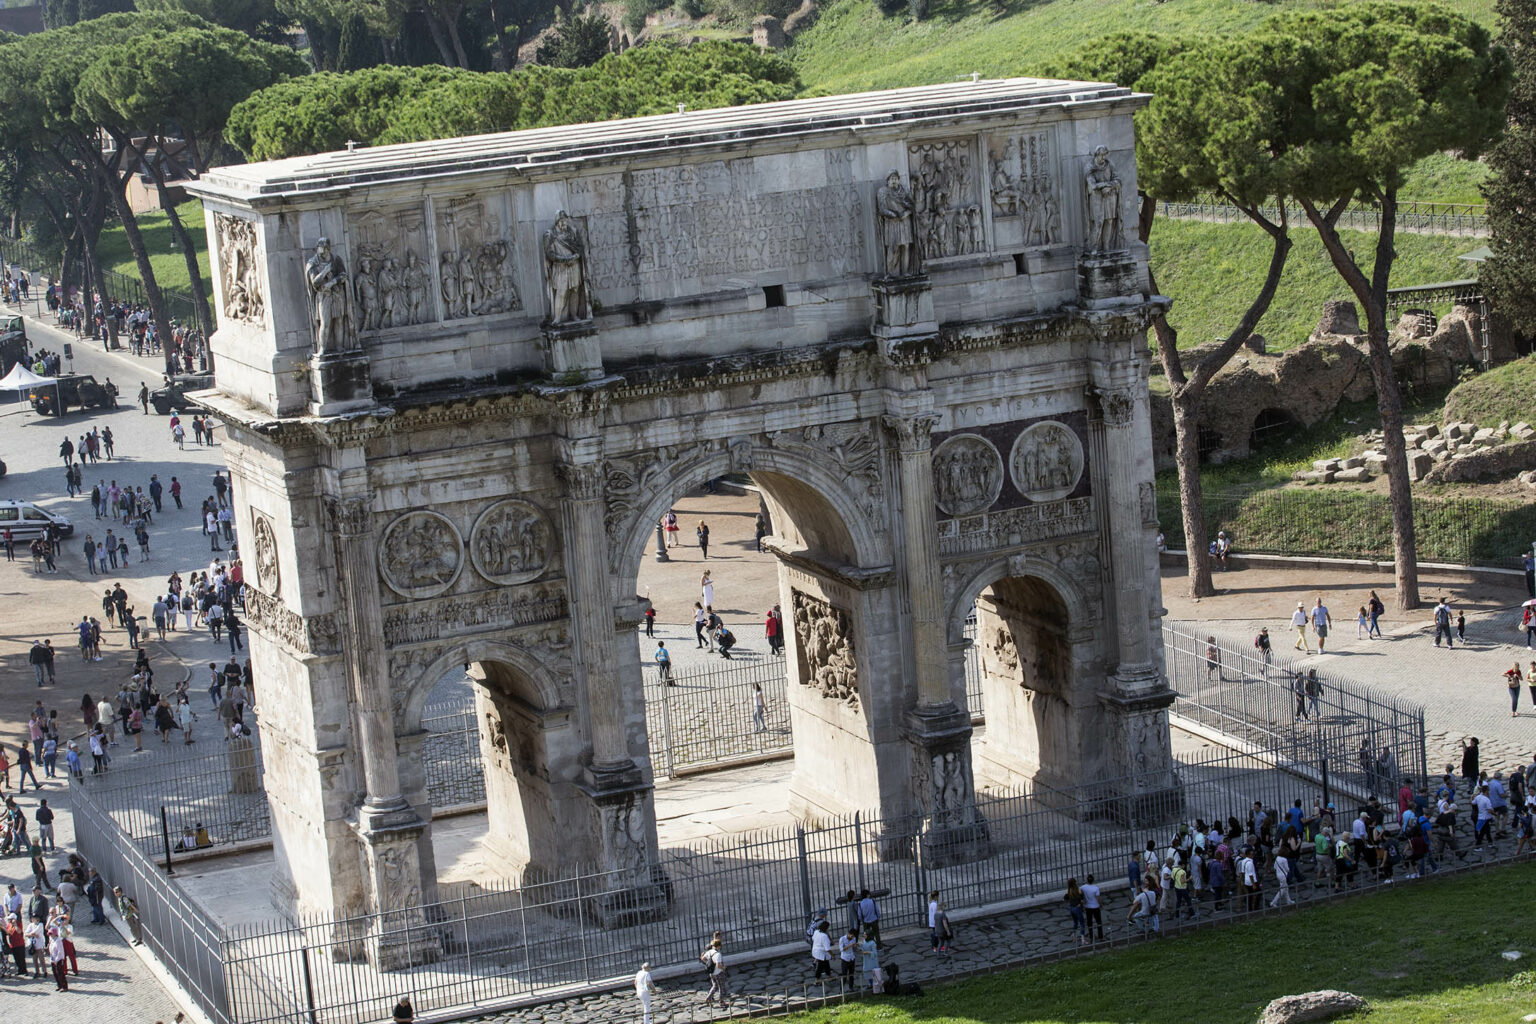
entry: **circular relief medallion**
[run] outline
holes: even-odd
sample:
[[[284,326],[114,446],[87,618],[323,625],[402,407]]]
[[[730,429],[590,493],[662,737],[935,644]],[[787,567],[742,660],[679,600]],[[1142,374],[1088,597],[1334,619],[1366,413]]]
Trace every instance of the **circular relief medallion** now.
[[[395,591],[405,597],[420,599],[433,597],[443,593],[455,582],[461,572],[464,559],[463,543],[457,530],[449,519],[437,512],[417,511],[400,516],[385,528],[380,545],[380,571],[386,583]]]
[[[1058,421],[1044,421],[1032,425],[1021,432],[1012,447],[1009,461],[1014,485],[1024,495],[1034,501],[1050,501],[1064,498],[1076,488],[1084,467],[1084,452],[1080,441],[1074,431]]]
[[[258,587],[265,590],[270,597],[280,596],[281,580],[277,545],[272,524],[266,516],[254,513],[254,546],[256,574]]]
[[[469,541],[471,558],[476,570],[490,582],[509,585],[532,581],[547,569],[553,555],[554,531],[546,515],[535,506],[525,501],[509,499],[495,503],[484,511],[473,526]]]
[[[975,434],[957,434],[940,443],[933,456],[933,471],[935,498],[940,509],[951,516],[964,516],[981,512],[992,506],[999,495],[1004,477],[1003,465],[999,452],[989,441]]]

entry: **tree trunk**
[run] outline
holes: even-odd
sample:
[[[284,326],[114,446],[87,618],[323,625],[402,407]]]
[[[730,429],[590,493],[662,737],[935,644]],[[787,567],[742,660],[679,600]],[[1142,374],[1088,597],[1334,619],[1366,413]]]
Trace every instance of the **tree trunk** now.
[[[151,168],[151,174],[157,189],[157,194],[162,210],[166,212],[173,233],[183,254],[188,272],[191,297],[199,330],[206,337],[212,334],[212,316],[208,304],[197,256],[191,238],[177,212],[164,182],[164,169],[156,162]]]
[[[1211,597],[1215,592],[1212,581],[1207,527],[1204,521],[1203,490],[1200,474],[1198,428],[1203,390],[1186,386],[1175,389],[1171,399],[1176,439],[1175,457],[1178,475],[1183,533],[1187,553],[1188,593],[1191,598]]]
[[[456,10],[453,14],[444,16],[444,22],[457,62],[457,66],[464,69],[469,69],[470,65],[465,51],[463,47],[458,25],[458,14]]]
[[[493,32],[493,44],[491,49],[492,69],[498,72],[511,71],[515,63],[515,49],[509,58],[506,42],[507,27],[501,10],[505,5],[499,0],[494,0],[488,8]]]
[[[162,292],[155,277],[146,247],[134,213],[127,200],[124,188],[113,182],[111,197],[139,271],[147,302],[163,351],[169,352],[172,338],[170,322]]]
[[[440,23],[430,12],[423,11],[423,18],[427,25],[432,38],[440,53],[441,60],[444,65],[450,67],[456,66],[452,49]]]
[[[1336,270],[1352,291],[1366,315],[1368,348],[1380,415],[1393,521],[1393,539],[1397,609],[1404,612],[1420,607],[1412,494],[1403,431],[1402,396],[1389,351],[1389,332],[1386,320],[1386,287],[1394,257],[1396,194],[1381,196],[1381,223],[1371,281],[1367,280],[1338,235],[1335,225],[1348,201],[1340,201],[1324,216],[1310,201],[1302,204],[1315,227]]]

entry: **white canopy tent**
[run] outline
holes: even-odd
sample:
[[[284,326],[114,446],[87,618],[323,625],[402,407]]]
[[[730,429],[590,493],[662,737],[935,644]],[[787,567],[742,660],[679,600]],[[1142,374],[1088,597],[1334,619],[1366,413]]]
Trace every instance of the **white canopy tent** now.
[[[53,386],[55,390],[55,409],[61,404],[57,378],[39,376],[30,370],[22,363],[18,361],[6,376],[0,379],[0,391],[18,391],[18,400],[24,400],[25,392],[39,386]]]

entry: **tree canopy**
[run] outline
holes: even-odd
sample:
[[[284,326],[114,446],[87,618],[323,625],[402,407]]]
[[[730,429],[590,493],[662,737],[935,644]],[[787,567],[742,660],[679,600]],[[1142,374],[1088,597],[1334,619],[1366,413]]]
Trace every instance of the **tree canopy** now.
[[[670,112],[681,102],[694,109],[789,99],[799,90],[798,76],[784,60],[739,43],[704,42],[685,47],[654,43],[607,56],[591,67],[571,70],[532,65],[511,73],[475,73],[441,67],[380,66],[346,74],[324,73],[292,79],[252,95],[230,112],[228,138],[251,159],[274,159],[342,148],[348,142],[386,144]]]
[[[1513,71],[1512,86],[1505,111],[1504,135],[1487,159],[1494,172],[1485,189],[1493,255],[1484,266],[1480,278],[1488,288],[1496,310],[1510,318],[1523,333],[1536,334],[1536,204],[1536,10],[1527,0],[1499,0],[1497,7],[1502,27],[1500,41],[1511,56]]]

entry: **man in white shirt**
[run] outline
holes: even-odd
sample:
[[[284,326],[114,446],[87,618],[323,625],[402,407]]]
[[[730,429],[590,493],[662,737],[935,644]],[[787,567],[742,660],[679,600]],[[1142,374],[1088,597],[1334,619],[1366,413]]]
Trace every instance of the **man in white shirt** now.
[[[1291,622],[1297,633],[1295,648],[1305,650],[1308,654],[1312,653],[1306,636],[1307,616],[1303,602],[1298,602],[1296,609],[1292,617]]]
[[[656,990],[650,969],[650,962],[644,962],[634,978],[634,982],[637,995],[642,1007],[642,1024],[652,1024],[652,1000]]]
[[[1278,887],[1276,895],[1269,904],[1272,909],[1277,907],[1282,901],[1292,906],[1294,902],[1289,892],[1289,882],[1290,866],[1288,858],[1283,855],[1276,855],[1274,863],[1274,869]]]
[[[1255,863],[1246,848],[1238,864],[1238,870],[1246,896],[1246,906],[1249,911],[1256,911],[1261,909],[1261,893]]]
[[[1328,632],[1331,627],[1331,615],[1319,596],[1312,611],[1312,620],[1313,628],[1318,640],[1319,654],[1325,653],[1325,645]]]
[[[1088,935],[1093,938],[1096,928],[1097,941],[1103,941],[1104,937],[1102,915],[1101,888],[1095,883],[1093,874],[1088,874],[1086,883],[1080,887],[1084,900],[1084,905]]]
[[[1143,935],[1160,933],[1160,918],[1157,911],[1156,896],[1150,880],[1144,880],[1141,891],[1135,896],[1126,920],[1135,922]]]

